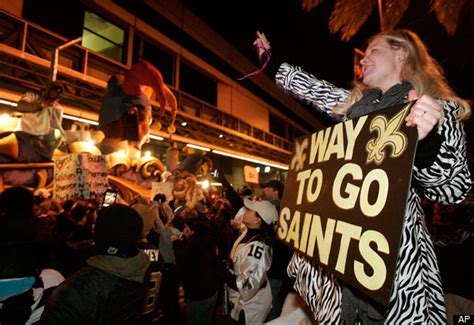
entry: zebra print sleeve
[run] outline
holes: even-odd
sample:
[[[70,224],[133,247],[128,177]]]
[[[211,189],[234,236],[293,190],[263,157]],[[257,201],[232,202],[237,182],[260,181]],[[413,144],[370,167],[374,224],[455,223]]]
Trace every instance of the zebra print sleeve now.
[[[310,308],[316,321],[320,324],[339,324],[341,316],[341,288],[335,277],[300,254],[295,252],[287,268],[288,275],[295,278],[294,288],[307,304]]]
[[[419,169],[415,166],[414,171],[414,177],[420,186],[422,194],[431,201],[446,204],[454,204],[459,203],[465,199],[471,188],[472,182],[467,164],[466,155],[466,144],[464,131],[462,123],[458,122],[459,107],[457,103],[453,101],[440,101],[444,111],[444,119],[437,132],[442,135],[444,139],[438,154],[433,164],[427,168]]]
[[[280,67],[275,77],[277,86],[281,88],[295,98],[303,102],[332,117],[332,110],[340,103],[344,103],[349,94],[349,91],[341,88],[339,88],[326,81],[317,79],[314,75],[306,72],[299,67],[294,67],[287,63],[283,63]]]

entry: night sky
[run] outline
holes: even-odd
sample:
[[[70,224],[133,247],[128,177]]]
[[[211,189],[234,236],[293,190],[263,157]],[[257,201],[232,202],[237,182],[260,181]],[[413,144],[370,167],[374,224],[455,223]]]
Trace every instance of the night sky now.
[[[196,0],[183,0],[184,4],[199,16],[253,62],[257,63],[257,56],[252,44],[257,30],[264,32],[271,44],[275,63],[285,61],[302,67],[319,78],[325,79],[340,87],[350,88],[353,72],[353,58],[354,48],[364,49],[365,45],[364,41],[379,30],[378,14],[376,9],[359,32],[348,42],[339,41],[339,35],[330,35],[328,29],[328,19],[334,5],[334,0],[327,0],[308,13],[302,10],[300,0],[240,0],[234,1]],[[467,0],[455,35],[449,37],[444,29],[437,21],[433,13],[429,13],[429,0],[414,0],[397,27],[408,28],[418,33],[429,48],[432,56],[441,64],[449,81],[459,96],[468,99],[474,99],[474,7],[474,1]]]

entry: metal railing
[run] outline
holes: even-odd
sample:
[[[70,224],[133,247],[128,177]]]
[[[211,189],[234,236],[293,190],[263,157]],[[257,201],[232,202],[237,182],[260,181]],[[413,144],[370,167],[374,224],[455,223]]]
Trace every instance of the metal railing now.
[[[69,40],[44,28],[19,17],[14,16],[0,9],[0,42],[7,46],[41,59],[50,61],[53,51]],[[215,106],[182,91],[170,87],[174,91],[180,108],[185,112],[220,126],[253,138],[291,153],[294,145],[283,137],[264,131],[220,110]],[[59,53],[58,60],[59,65],[64,68],[74,77],[104,88],[107,81],[113,74],[123,74],[128,70],[127,66],[77,44],[75,44],[66,48]]]

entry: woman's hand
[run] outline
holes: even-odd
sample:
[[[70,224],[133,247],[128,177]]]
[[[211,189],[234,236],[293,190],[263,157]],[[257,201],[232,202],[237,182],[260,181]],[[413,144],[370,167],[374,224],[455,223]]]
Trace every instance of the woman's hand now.
[[[416,127],[418,132],[418,140],[423,140],[439,122],[442,117],[442,108],[435,99],[427,95],[423,95],[419,100],[418,96],[414,90],[411,90],[408,95],[408,99],[411,101],[418,99],[416,103],[412,106],[410,114],[406,117],[407,126],[412,127]]]

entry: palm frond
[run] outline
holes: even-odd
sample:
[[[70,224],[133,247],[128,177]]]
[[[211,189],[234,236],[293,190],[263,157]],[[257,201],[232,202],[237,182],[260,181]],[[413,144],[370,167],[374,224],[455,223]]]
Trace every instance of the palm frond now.
[[[341,40],[347,41],[355,35],[366,21],[373,9],[373,0],[354,0],[350,1],[346,0],[336,0],[335,6],[331,14],[329,21],[329,29],[332,34],[335,34],[340,31],[341,33]]]
[[[389,30],[394,29],[401,19],[408,8],[410,4],[411,0],[385,0],[384,5],[384,16],[382,30]]]
[[[439,22],[445,28],[449,35],[454,35],[456,31],[457,26],[459,19],[460,13],[465,1],[463,0],[434,0],[431,6],[430,11],[434,11]]]

